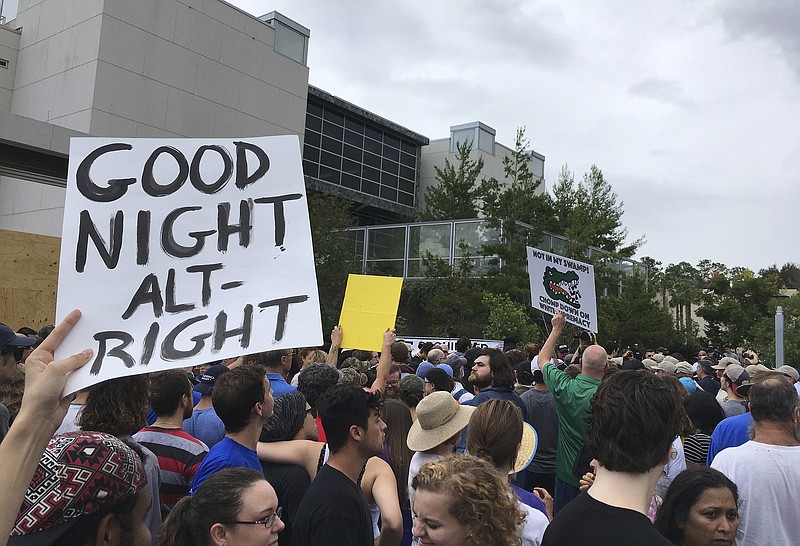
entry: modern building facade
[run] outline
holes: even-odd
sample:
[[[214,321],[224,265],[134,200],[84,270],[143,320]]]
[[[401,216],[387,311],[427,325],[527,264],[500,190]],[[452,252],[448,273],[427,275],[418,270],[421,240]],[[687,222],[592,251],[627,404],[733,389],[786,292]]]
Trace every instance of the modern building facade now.
[[[503,159],[512,155],[513,149],[495,141],[496,132],[493,128],[479,121],[450,126],[450,136],[446,138],[434,139],[426,146],[422,147],[422,156],[420,178],[420,195],[423,200],[427,188],[436,184],[436,176],[435,167],[443,167],[447,159],[452,165],[456,163],[456,146],[467,141],[471,142],[472,150],[470,156],[471,160],[483,159],[484,163],[482,174],[484,178],[494,178],[502,183],[506,182],[503,166]],[[532,150],[529,167],[533,175],[538,178],[543,178],[545,156]],[[536,189],[537,193],[543,193],[545,188],[543,183]],[[425,207],[422,202],[420,208]]]
[[[425,137],[313,86],[309,86],[305,126],[303,157],[303,168],[308,188],[325,193],[330,193],[359,204],[358,217],[360,225],[413,220],[419,200],[419,188],[421,153],[422,147],[430,141]]]

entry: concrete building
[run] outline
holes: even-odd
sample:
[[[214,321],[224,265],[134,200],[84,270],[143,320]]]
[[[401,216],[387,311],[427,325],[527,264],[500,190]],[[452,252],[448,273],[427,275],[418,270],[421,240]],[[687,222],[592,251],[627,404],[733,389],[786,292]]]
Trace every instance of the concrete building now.
[[[437,183],[435,167],[443,168],[446,159],[453,165],[456,161],[456,145],[468,141],[472,143],[472,152],[470,157],[473,161],[481,157],[484,161],[483,178],[495,178],[502,183],[506,180],[503,168],[503,159],[512,155],[513,149],[495,141],[496,131],[487,125],[479,121],[449,127],[451,135],[447,138],[434,139],[426,146],[422,147],[420,179],[420,201],[424,200],[425,189]],[[545,156],[531,150],[531,159],[529,167],[534,176],[540,178],[544,176],[544,166]],[[537,193],[543,193],[545,188],[543,183],[537,189]],[[424,208],[424,202],[420,202],[420,208]]]
[[[72,3],[61,0],[19,0],[16,16],[0,26],[0,247],[20,254],[5,254],[0,279],[0,316],[13,323],[32,324],[53,320],[52,310],[45,314],[38,302],[54,298],[58,242],[62,227],[69,140],[71,136],[160,137],[241,137],[304,133],[309,70],[306,64],[310,31],[276,12],[257,18],[221,0],[87,0]],[[28,279],[18,265],[35,257],[51,280]]]

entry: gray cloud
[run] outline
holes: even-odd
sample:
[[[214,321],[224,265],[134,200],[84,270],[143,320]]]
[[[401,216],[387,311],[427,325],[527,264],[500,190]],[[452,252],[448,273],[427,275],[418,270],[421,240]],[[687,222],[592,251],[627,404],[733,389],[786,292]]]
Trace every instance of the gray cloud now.
[[[800,11],[800,3],[790,0],[748,0],[724,1],[719,4],[720,14],[726,30],[730,37],[737,40],[749,37],[766,40],[773,43],[779,48],[791,70],[800,78]]]
[[[682,107],[695,105],[687,96],[684,86],[677,81],[652,77],[647,77],[628,87],[628,92],[632,95]]]

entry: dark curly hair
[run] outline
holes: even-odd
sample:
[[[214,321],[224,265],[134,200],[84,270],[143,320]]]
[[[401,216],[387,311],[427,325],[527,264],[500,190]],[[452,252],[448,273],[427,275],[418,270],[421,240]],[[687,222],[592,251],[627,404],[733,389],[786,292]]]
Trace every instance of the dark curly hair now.
[[[325,391],[338,383],[340,375],[336,369],[326,364],[313,364],[300,372],[298,379],[298,389],[306,398],[306,400],[312,408],[315,408],[319,399]]]
[[[93,386],[89,392],[86,402],[79,416],[77,423],[81,430],[103,432],[115,436],[121,436],[135,433],[146,425],[146,417],[149,405],[150,381],[148,375],[137,375],[112,379]]]
[[[331,452],[337,452],[346,444],[351,426],[356,425],[364,429],[369,428],[370,411],[379,412],[381,407],[381,393],[373,393],[352,385],[335,385],[326,391],[319,400],[317,406]]]

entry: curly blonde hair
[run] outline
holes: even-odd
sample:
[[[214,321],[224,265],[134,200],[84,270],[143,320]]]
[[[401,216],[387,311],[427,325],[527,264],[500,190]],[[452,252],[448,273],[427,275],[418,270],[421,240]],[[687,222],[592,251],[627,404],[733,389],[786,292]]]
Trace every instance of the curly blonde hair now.
[[[526,514],[520,507],[507,482],[503,480],[491,463],[472,455],[452,455],[436,461],[424,464],[412,481],[413,490],[423,490],[450,495],[451,501],[449,512],[460,522],[472,532],[465,545],[519,546],[521,542],[521,531]]]

